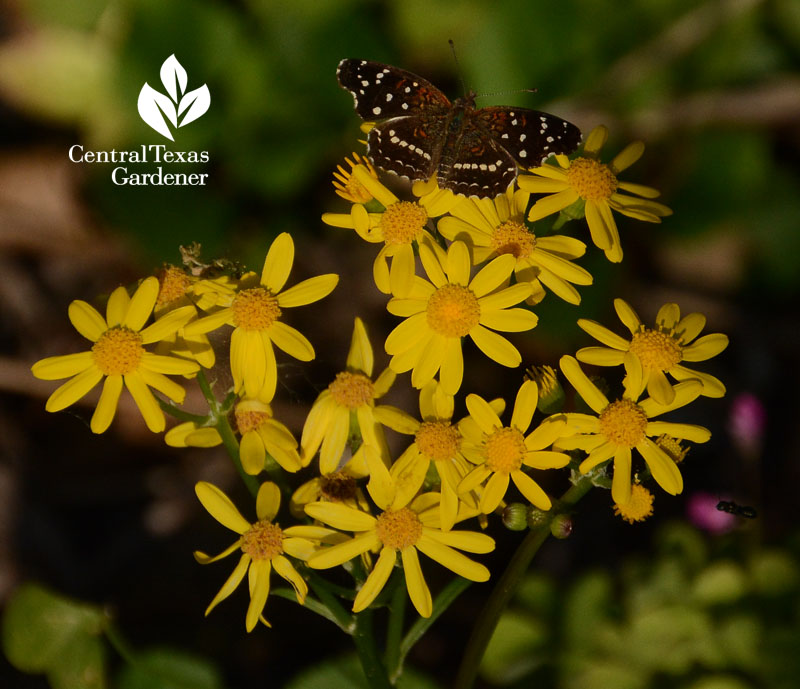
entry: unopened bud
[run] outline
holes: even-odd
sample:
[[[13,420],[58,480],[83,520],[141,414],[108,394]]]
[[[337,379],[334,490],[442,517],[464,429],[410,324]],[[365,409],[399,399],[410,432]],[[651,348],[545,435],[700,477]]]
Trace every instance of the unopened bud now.
[[[510,503],[504,509],[502,515],[502,521],[504,526],[511,531],[521,531],[527,528],[527,517],[528,509],[526,505],[519,503]]]
[[[534,528],[541,525],[546,524],[550,517],[549,513],[534,507],[529,507],[527,514],[527,524],[529,528]]]
[[[566,539],[571,535],[573,528],[573,523],[571,517],[566,514],[559,514],[551,521],[550,526],[551,533],[555,538],[562,539]]]

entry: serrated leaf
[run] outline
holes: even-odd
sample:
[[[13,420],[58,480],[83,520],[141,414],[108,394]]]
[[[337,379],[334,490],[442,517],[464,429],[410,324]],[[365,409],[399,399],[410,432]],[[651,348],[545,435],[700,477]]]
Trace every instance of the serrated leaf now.
[[[222,677],[216,667],[204,659],[172,649],[151,649],[137,656],[137,662],[124,668],[120,675],[118,683],[119,689],[223,689]]]
[[[176,58],[174,53],[164,61],[161,67],[160,72],[161,81],[175,104],[179,103],[179,95],[184,93],[188,79],[186,71]]]
[[[71,600],[36,584],[23,584],[13,594],[7,606],[2,623],[2,637],[3,649],[10,662],[22,672],[44,672],[60,664],[68,648],[77,638],[95,638],[101,631],[104,617],[103,612],[98,608]]]
[[[185,94],[179,105],[178,116],[186,109],[186,113],[181,121],[179,126],[184,126],[192,122],[202,116],[208,109],[210,105],[210,92],[206,84]]]
[[[142,119],[156,131],[169,139],[174,140],[171,132],[164,118],[165,115],[172,124],[177,128],[177,115],[174,103],[163,94],[154,89],[146,82],[140,92],[138,102],[138,110]]]

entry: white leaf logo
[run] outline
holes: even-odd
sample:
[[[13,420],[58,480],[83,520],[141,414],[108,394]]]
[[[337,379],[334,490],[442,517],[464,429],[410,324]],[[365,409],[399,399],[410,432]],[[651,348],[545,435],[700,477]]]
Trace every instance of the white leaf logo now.
[[[210,107],[210,92],[206,84],[187,93],[185,92],[188,81],[187,73],[174,54],[165,60],[161,67],[160,76],[168,96],[154,89],[146,82],[139,93],[138,110],[141,118],[156,131],[173,142],[174,138],[169,125],[176,129],[194,121],[203,115]]]

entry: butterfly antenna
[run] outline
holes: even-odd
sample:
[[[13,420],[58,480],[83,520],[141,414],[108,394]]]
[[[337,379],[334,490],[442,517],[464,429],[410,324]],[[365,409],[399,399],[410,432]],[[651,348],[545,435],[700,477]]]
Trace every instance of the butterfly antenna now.
[[[524,89],[519,89],[508,91],[495,92],[491,93],[480,94],[476,94],[475,98],[493,97],[497,96],[514,94],[523,93],[537,93],[539,89],[533,88],[526,88]]]
[[[448,41],[452,54],[455,63],[458,76],[460,81],[462,85],[462,91],[465,95],[467,92],[466,84],[463,77],[463,73],[460,67],[460,64],[458,60],[453,39],[448,39]]]

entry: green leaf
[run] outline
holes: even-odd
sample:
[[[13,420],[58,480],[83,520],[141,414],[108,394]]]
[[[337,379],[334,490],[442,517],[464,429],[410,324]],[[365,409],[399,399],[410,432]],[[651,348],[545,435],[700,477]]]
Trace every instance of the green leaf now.
[[[797,588],[800,573],[797,565],[787,554],[776,551],[763,551],[756,556],[751,564],[751,578],[755,589],[762,594],[771,595],[780,595]]]
[[[720,561],[712,564],[698,575],[693,584],[691,594],[693,600],[705,605],[710,605],[730,603],[736,601],[746,593],[748,588],[745,573],[739,565],[732,561]]]
[[[10,662],[18,669],[25,672],[44,672],[48,670],[56,671],[67,663],[72,663],[69,657],[72,653],[88,657],[96,655],[96,649],[81,644],[88,641],[87,637],[97,637],[103,629],[104,615],[101,609],[75,601],[55,593],[37,584],[23,584],[12,595],[5,612],[2,624],[2,639],[3,649]],[[68,667],[64,672],[69,673]]]
[[[489,643],[481,663],[481,675],[495,684],[507,684],[520,679],[531,672],[542,662],[544,655],[541,651],[548,641],[549,631],[544,623],[530,616],[511,611],[502,616]]]
[[[687,689],[752,689],[752,685],[730,675],[712,675],[714,676],[705,677],[691,684]]]
[[[763,660],[761,652],[762,646],[763,629],[759,620],[754,617],[738,615],[730,619],[724,621],[718,625],[718,638],[720,646],[730,665],[754,672],[761,667]]]
[[[221,676],[217,668],[206,660],[174,649],[163,648],[149,650],[137,656],[137,661],[132,665],[126,666],[120,675],[118,685],[119,689],[222,689],[223,685]]]
[[[581,579],[570,591],[565,602],[564,615],[564,634],[570,646],[579,647],[588,647],[592,645],[595,639],[595,630],[606,621],[611,603],[612,584],[609,575],[605,572],[594,572]]]
[[[77,635],[66,645],[59,657],[50,667],[47,674],[52,689],[105,689],[107,685],[105,669],[105,647],[101,638],[95,636]]]

